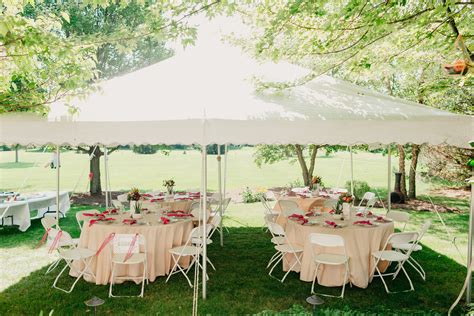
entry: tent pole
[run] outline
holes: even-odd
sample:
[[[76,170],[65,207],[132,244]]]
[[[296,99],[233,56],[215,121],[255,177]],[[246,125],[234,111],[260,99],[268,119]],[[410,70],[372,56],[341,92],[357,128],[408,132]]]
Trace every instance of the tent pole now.
[[[349,147],[350,153],[350,165],[351,181],[350,185],[351,191],[351,196],[354,196],[354,182],[353,165],[353,155],[352,146]]]
[[[472,256],[472,248],[474,224],[474,206],[473,202],[474,198],[474,171],[471,171],[471,177],[470,181],[471,191],[470,205],[469,226],[468,247],[467,264],[468,272],[467,270],[468,278],[467,276],[468,281],[466,291],[466,304],[470,304],[472,295],[472,272],[471,268]]]
[[[206,299],[207,293],[206,289],[207,285],[207,278],[206,280],[207,272],[207,146],[203,144],[202,149],[202,187],[201,191],[202,191],[203,200],[201,212],[202,214],[201,218],[202,218],[203,233],[202,238],[203,236],[202,245],[203,243],[202,271],[203,269],[202,278],[202,295],[203,299]]]
[[[391,144],[389,144],[388,147],[388,167],[387,171],[388,173],[387,194],[387,212],[390,212],[391,208],[391,198],[390,194],[391,186]]]
[[[60,147],[61,146],[57,145],[56,150],[56,158],[57,162],[56,169],[57,176],[56,183],[56,226],[59,230],[59,213],[60,205],[59,201],[60,189]]]
[[[219,198],[219,213],[221,220],[219,224],[220,238],[220,242],[221,248],[223,245],[223,239],[222,220],[222,200],[223,202],[222,195],[222,181],[221,162],[221,147],[218,143],[218,150],[217,148],[218,154],[217,158],[218,166],[218,178]]]
[[[104,158],[105,184],[105,199],[106,211],[109,207],[109,199],[108,190],[109,192],[108,183],[108,150],[106,146],[104,146]]]

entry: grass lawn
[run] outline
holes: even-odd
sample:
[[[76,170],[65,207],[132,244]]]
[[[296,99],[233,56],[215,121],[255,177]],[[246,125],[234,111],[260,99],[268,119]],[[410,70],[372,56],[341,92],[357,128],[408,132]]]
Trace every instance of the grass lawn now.
[[[110,182],[113,190],[127,190],[134,186],[144,189],[162,189],[162,183],[164,179],[174,178],[178,189],[196,188],[200,187],[200,167],[201,161],[200,152],[194,150],[184,153],[180,151],[172,151],[168,157],[162,154],[146,155],[136,154],[129,150],[113,152],[110,156]],[[253,160],[254,149],[250,148],[245,148],[241,150],[230,151],[228,157],[228,190],[239,190],[248,186],[252,188],[267,188],[273,186],[284,185],[301,178],[300,168],[297,163],[293,165],[286,161],[264,166],[258,169]],[[43,167],[52,157],[51,153],[26,152],[20,151],[20,164],[13,163],[15,152],[10,152],[0,152],[0,190],[16,190],[23,186],[22,191],[34,191],[55,190],[56,173],[54,169]],[[354,179],[365,181],[372,187],[386,188],[387,166],[387,157],[380,154],[374,154],[362,152],[354,155]],[[66,152],[61,155],[61,175],[62,189],[79,192],[87,191],[88,162],[87,155],[73,152]],[[348,152],[340,152],[325,158],[324,153],[317,157],[315,174],[321,175],[326,186],[343,186],[350,178],[350,165]],[[217,164],[215,156],[209,156],[208,163],[209,188],[215,190],[217,186]],[[419,193],[426,193],[430,184],[419,181],[417,188]],[[395,167],[396,157],[393,157],[393,164]]]
[[[8,257],[20,257],[1,265],[9,268],[2,270],[1,281],[11,275],[20,274],[27,270],[32,273],[20,280],[16,280],[0,294],[0,315],[38,315],[40,310],[47,311],[54,309],[56,315],[84,314],[86,308],[83,302],[95,295],[106,299],[106,303],[99,309],[100,313],[129,314],[144,314],[187,315],[191,313],[192,303],[192,291],[183,277],[178,275],[172,277],[168,284],[164,283],[165,278],[161,277],[146,287],[145,299],[107,299],[108,286],[98,286],[82,281],[77,285],[73,293],[69,295],[50,288],[55,275],[44,275],[48,261],[45,248],[33,249],[43,233],[39,221],[34,221],[32,226],[26,233],[19,233],[14,229],[0,229],[0,251]],[[225,247],[221,248],[216,242],[210,246],[209,255],[217,267],[217,271],[211,271],[208,292],[208,300],[200,302],[200,313],[217,315],[228,314],[251,314],[266,310],[286,310],[294,304],[299,304],[310,310],[304,300],[309,294],[311,284],[300,281],[296,273],[292,273],[283,285],[267,275],[266,264],[273,251],[268,235],[255,225],[261,225],[261,210],[258,204],[231,204],[229,212],[230,218],[227,222],[229,226],[235,225],[225,237]],[[380,280],[376,280],[366,289],[348,288],[344,300],[327,298],[323,308],[333,308],[358,312],[411,314],[416,311],[445,314],[461,287],[466,268],[424,244],[424,252],[415,255],[428,273],[427,281],[423,282],[419,276],[410,268],[407,268],[415,284],[416,292],[386,295]],[[85,207],[74,207],[62,221],[62,227],[76,237],[80,234],[73,213]],[[443,240],[443,232],[436,229],[429,232],[432,242],[427,236],[426,241],[434,245]],[[119,291],[139,291],[137,286],[127,283],[117,287]],[[396,289],[401,289],[409,284],[401,277],[391,284]],[[425,217],[425,213],[412,213],[415,222],[421,222]],[[463,219],[453,222],[454,228],[461,230],[465,223]],[[321,288],[318,290],[336,293],[340,288]],[[275,274],[280,277],[284,274],[279,271]]]

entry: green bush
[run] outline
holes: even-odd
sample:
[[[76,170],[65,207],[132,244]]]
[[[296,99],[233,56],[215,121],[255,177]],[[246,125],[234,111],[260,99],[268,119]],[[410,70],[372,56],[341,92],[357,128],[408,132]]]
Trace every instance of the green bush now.
[[[303,187],[304,185],[301,179],[297,179],[293,181],[290,181],[287,185],[287,187],[292,188],[296,188]]]
[[[367,182],[363,181],[354,181],[354,195],[356,198],[356,199],[360,200],[366,192],[371,191],[371,187],[369,186]],[[351,182],[349,181],[347,181],[345,185],[345,188],[349,191],[347,192],[351,192]]]
[[[243,203],[252,203],[259,202],[264,195],[264,193],[262,192],[254,192],[248,187],[247,187],[243,190],[242,195],[242,199]]]

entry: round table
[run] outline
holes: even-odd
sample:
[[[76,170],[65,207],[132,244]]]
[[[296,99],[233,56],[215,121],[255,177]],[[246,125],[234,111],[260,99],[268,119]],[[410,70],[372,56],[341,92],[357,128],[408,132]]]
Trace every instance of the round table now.
[[[87,248],[95,251],[100,248],[101,244],[111,233],[122,234],[141,234],[145,237],[147,250],[148,279],[151,283],[159,276],[163,276],[168,274],[172,267],[172,259],[168,249],[182,245],[186,242],[193,227],[193,222],[189,219],[180,219],[165,225],[159,222],[160,217],[158,215],[150,214],[140,221],[144,224],[127,225],[122,223],[123,216],[116,216],[117,220],[111,223],[103,222],[98,222],[89,227],[89,222],[85,222],[80,236],[79,247]],[[106,247],[93,261],[90,268],[97,278],[93,281],[90,277],[85,277],[86,281],[104,285],[109,283],[111,270],[110,247]],[[136,265],[124,265],[117,268],[117,276],[138,276],[142,274],[143,265],[138,264]],[[183,258],[182,265],[185,266],[189,263],[189,258]],[[73,264],[80,264],[76,262]]]
[[[343,248],[324,248],[314,246],[310,243],[308,238],[309,234],[314,233],[334,234],[344,237],[347,254],[350,258],[349,263],[350,274],[349,278],[353,285],[362,288],[366,288],[371,280],[374,261],[371,256],[372,252],[382,250],[388,238],[394,231],[394,226],[392,222],[386,223],[377,223],[378,225],[374,227],[363,227],[351,224],[357,219],[353,219],[345,222],[337,221],[336,222],[348,225],[342,228],[334,228],[326,227],[321,224],[311,225],[302,225],[292,220],[288,220],[285,230],[288,238],[290,242],[303,246],[304,250],[301,261],[301,268],[298,264],[293,270],[300,272],[300,280],[309,282],[313,281],[314,273],[316,265],[313,260],[312,256],[313,246],[316,253],[324,252],[329,253],[343,254]],[[334,266],[320,265],[318,276],[318,283],[325,286],[342,286],[344,278],[344,266]],[[325,217],[323,216],[309,218],[319,222],[324,223]],[[379,267],[383,271],[386,269],[387,265],[383,261]],[[283,268],[286,272],[289,267],[285,262]]]

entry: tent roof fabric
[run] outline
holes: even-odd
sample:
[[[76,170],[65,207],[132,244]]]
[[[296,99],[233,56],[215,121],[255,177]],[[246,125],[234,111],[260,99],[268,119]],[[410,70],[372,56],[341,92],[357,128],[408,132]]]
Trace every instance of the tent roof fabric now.
[[[447,144],[466,147],[474,137],[474,118],[470,116],[461,116],[381,94],[329,76],[321,76],[303,85],[280,91],[255,91],[254,77],[275,81],[293,80],[305,74],[307,70],[286,63],[272,64],[261,64],[244,54],[240,49],[215,41],[212,45],[196,46],[159,63],[99,84],[100,89],[85,98],[72,100],[68,103],[77,107],[79,112],[72,116],[67,113],[67,107],[62,103],[53,104],[48,117],[41,119],[28,114],[0,115],[0,143],[26,145],[31,144],[106,145],[129,144],[201,144],[222,143],[245,144],[342,144],[349,145],[373,143],[414,143]]]

